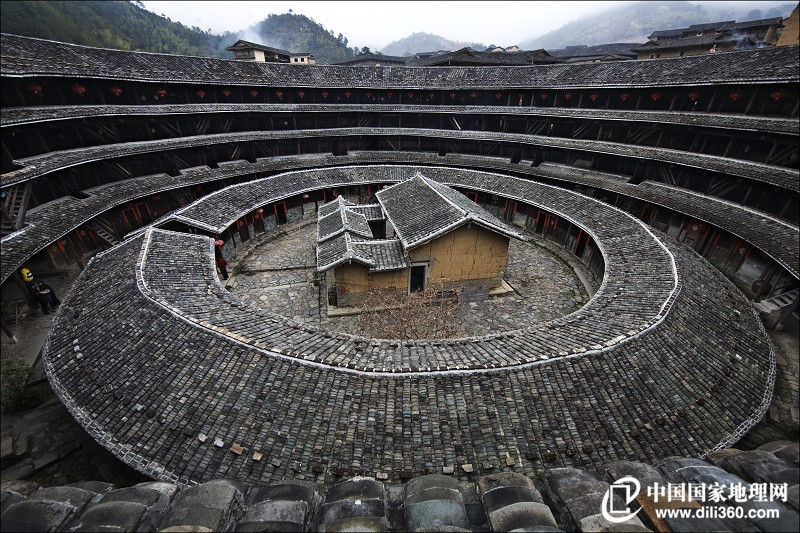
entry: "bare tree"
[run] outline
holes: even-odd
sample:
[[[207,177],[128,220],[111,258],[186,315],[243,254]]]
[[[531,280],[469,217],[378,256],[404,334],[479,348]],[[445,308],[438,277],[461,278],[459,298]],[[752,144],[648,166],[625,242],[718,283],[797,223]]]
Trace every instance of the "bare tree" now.
[[[459,290],[443,290],[443,283],[435,283],[420,291],[405,295],[392,290],[370,289],[364,300],[357,327],[358,333],[364,337],[402,339],[400,340],[446,338],[464,334],[458,315],[461,308]]]

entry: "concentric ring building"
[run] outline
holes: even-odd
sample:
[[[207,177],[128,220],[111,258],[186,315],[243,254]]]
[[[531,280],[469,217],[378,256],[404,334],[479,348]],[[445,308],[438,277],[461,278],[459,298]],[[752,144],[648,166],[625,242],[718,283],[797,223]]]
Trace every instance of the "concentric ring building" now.
[[[21,267],[82,265],[81,272],[54,319],[43,353],[48,380],[71,413],[95,439],[130,466],[158,480],[189,486],[225,477],[261,486],[288,478],[331,483],[342,477],[367,476],[400,481],[425,475],[515,472],[530,476],[558,467],[591,468],[617,460],[648,461],[676,455],[699,457],[730,446],[765,415],[776,376],[774,350],[751,300],[794,299],[800,270],[798,228],[798,46],[775,47],[660,60],[500,67],[386,67],[292,66],[99,49],[3,34],[2,39],[2,281],[12,285]],[[337,197],[360,198],[419,173],[465,194],[505,222],[563,249],[602,282],[586,305],[565,317],[474,337],[408,341],[358,337],[283,318],[244,302],[221,286],[215,270],[215,240],[230,257],[250,240],[316,214],[317,207]]]

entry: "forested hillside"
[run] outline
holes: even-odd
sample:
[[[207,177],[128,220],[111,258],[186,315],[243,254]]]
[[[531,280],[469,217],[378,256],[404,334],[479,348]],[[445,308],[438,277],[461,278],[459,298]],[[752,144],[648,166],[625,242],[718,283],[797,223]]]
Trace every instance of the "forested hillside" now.
[[[203,31],[199,28],[191,28],[152,13],[133,3],[122,1],[13,1],[3,0],[0,21],[1,32],[98,47],[201,56],[212,56],[222,38]]]
[[[542,48],[549,49],[558,49],[573,45],[593,45],[620,42],[646,42],[648,37],[653,31],[685,27],[695,24],[732,20],[739,22],[776,17],[788,17],[796,3],[777,6],[773,4],[754,2],[743,2],[739,4],[728,2],[712,2],[700,5],[685,1],[645,1],[643,2],[632,2],[589,17],[576,20],[541,36],[518,43],[522,49],[529,50]]]
[[[340,33],[335,37],[332,30],[327,30],[312,19],[303,15],[295,14],[291,10],[283,15],[271,14],[265,19],[257,23],[246,30],[234,33],[226,32],[222,37],[221,48],[224,53],[218,54],[222,57],[229,57],[230,52],[224,52],[224,47],[231,45],[239,38],[258,43],[271,47],[298,53],[309,52],[315,56],[317,62],[332,63],[352,59],[356,52],[348,47],[348,39]]]
[[[308,17],[291,13],[271,16],[243,31],[215,35],[196,27],[188,27],[146,10],[135,2],[117,1],[26,1],[2,0],[1,32],[104,48],[226,58],[234,57],[225,49],[239,38],[293,52],[311,52],[319,62],[343,61],[354,57],[355,51],[349,48],[347,38],[340,34],[336,36]]]
[[[457,50],[465,47],[469,47],[475,50],[482,50],[486,48],[486,45],[472,42],[462,42],[454,41],[432,34],[421,32],[416,32],[404,38],[392,42],[381,49],[382,54],[396,56],[407,56],[422,52],[428,52],[442,50]]]

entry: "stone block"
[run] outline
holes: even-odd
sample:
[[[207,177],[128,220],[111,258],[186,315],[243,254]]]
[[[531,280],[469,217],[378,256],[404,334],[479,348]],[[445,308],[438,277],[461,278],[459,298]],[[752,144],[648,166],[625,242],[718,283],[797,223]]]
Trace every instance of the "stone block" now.
[[[578,526],[583,533],[612,531],[619,532],[644,533],[649,532],[651,530],[644,526],[637,517],[633,517],[629,520],[621,524],[614,524],[605,519],[601,514],[595,514],[581,519]]]
[[[8,507],[2,516],[2,531],[20,531],[39,532],[59,530],[74,514],[75,508],[67,503],[57,501],[41,500],[32,500],[28,499],[14,504]]]
[[[308,507],[304,501],[298,501],[278,500],[276,501],[263,501],[250,506],[245,514],[243,521],[248,522],[281,522],[298,524],[302,527],[305,523]]]
[[[388,521],[383,517],[355,517],[338,520],[320,525],[319,531],[328,533],[339,532],[364,532],[368,533],[373,532],[377,533],[388,531],[389,527]]]
[[[530,530],[539,530],[546,527],[552,528],[558,531],[558,526],[556,521],[548,506],[542,503],[530,502],[518,502],[504,506],[493,512],[489,512],[489,522],[493,531]]]
[[[142,516],[148,508],[139,503],[120,501],[101,503],[92,507],[83,514],[71,531],[80,532],[113,531],[134,531],[139,523]]]
[[[520,502],[528,502],[543,503],[541,496],[535,489],[524,487],[515,487],[499,487],[483,493],[483,501],[488,513],[491,513],[508,505]]]
[[[433,487],[426,490],[418,491],[410,496],[406,497],[405,502],[406,506],[424,501],[437,500],[442,500],[463,501],[463,498],[459,490],[450,488]]]
[[[304,502],[309,510],[320,499],[315,490],[315,484],[298,481],[279,481],[266,487],[255,487],[248,491],[246,499],[247,504],[250,505],[264,501],[297,501]]]
[[[0,492],[0,516],[10,506],[20,501],[24,501],[24,497],[18,493],[3,489]]]
[[[39,484],[33,481],[25,480],[10,480],[4,479],[0,485],[0,489],[16,492],[25,497],[29,497],[33,493],[41,488]]]
[[[177,526],[184,527],[195,526],[208,528],[212,530],[222,530],[227,529],[231,526],[229,522],[232,515],[236,515],[241,507],[243,499],[240,491],[234,486],[225,480],[209,482],[180,491],[175,498],[171,510],[164,515],[159,524],[159,529],[164,529]]]
[[[384,495],[384,487],[382,483],[370,478],[362,478],[345,481],[332,486],[329,490],[326,496],[326,503],[350,499],[358,499],[362,500],[369,499],[383,499]]]
[[[66,503],[73,507],[79,512],[89,501],[91,501],[97,494],[75,487],[63,486],[61,487],[48,487],[39,489],[29,496],[30,500],[47,500]]]
[[[158,491],[142,487],[134,486],[120,489],[114,490],[103,496],[100,502],[102,504],[116,502],[127,502],[138,503],[147,507],[154,505],[162,495]]]
[[[385,504],[383,499],[347,499],[325,504],[321,506],[319,513],[319,523],[322,524],[348,518],[361,517],[380,517],[385,516]]]
[[[465,507],[463,503],[459,501],[447,500],[430,500],[417,503],[406,507],[406,518],[407,526],[409,531],[428,531],[435,528],[446,527],[454,527],[466,530],[470,527]]]
[[[242,522],[238,524],[234,530],[237,533],[254,533],[271,532],[294,533],[300,533],[306,530],[302,525],[291,522],[268,522],[256,521],[254,522]]]
[[[407,498],[431,488],[446,488],[458,491],[460,487],[456,478],[439,474],[430,474],[412,480],[407,483],[405,487],[405,494]]]

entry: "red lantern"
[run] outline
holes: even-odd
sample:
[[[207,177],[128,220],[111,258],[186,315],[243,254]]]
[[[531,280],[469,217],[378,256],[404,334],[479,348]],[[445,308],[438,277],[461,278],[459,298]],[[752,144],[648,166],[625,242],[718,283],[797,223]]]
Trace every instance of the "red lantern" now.
[[[222,240],[217,240],[213,243],[218,247],[223,245],[224,243],[224,241]]]
[[[473,92],[470,93],[470,98],[477,98],[477,93],[473,91]]]
[[[42,88],[41,85],[33,83],[29,83],[27,87],[28,91],[38,95],[42,92]]]
[[[729,93],[729,98],[734,102],[741,98],[743,94],[740,90],[736,90]]]
[[[260,218],[263,214],[263,208],[260,208],[256,211]]]
[[[275,93],[278,98],[282,98],[283,92],[280,90],[276,90]],[[256,91],[254,90],[250,92],[252,93],[251,94]],[[256,93],[257,95],[257,92]]]
[[[255,89],[252,89],[250,92],[250,93],[253,98],[257,97],[258,93],[259,92]],[[279,99],[282,93],[277,95],[279,96]]]
[[[116,96],[119,97],[122,93],[123,92],[121,88],[117,86],[113,86],[110,88],[110,92]]]
[[[303,98],[305,94],[304,91],[298,91],[298,93],[297,93],[299,97],[300,98],[302,99]]]
[[[547,100],[549,96],[547,92],[543,92],[539,95],[542,100]]]
[[[688,92],[688,97],[693,101],[698,99],[701,95],[698,91],[693,91],[689,93]]]
[[[154,201],[159,201],[161,198],[161,196],[157,194],[158,195],[154,195],[153,198]]]
[[[594,92],[589,95],[591,100],[594,101],[596,101],[599,97],[600,96],[599,93],[595,92]]]
[[[433,92],[429,92],[431,93],[428,93],[428,99],[433,99],[435,95]]]
[[[502,95],[502,93],[498,92],[496,94],[495,92],[495,97],[497,100],[501,99]]]
[[[623,102],[627,101],[630,97],[630,94],[626,93],[622,93],[621,95],[620,93],[620,98]]]
[[[306,193],[307,194],[303,194],[302,197],[304,199],[308,199],[309,197],[310,196]]]
[[[329,93],[327,91],[323,91],[321,94],[324,99],[326,99],[328,97]]]
[[[407,95],[409,99],[413,98],[414,94],[414,92],[413,91],[409,91],[407,94]]]
[[[83,94],[86,92],[86,88],[83,86],[78,84],[74,84],[72,88],[72,91],[77,94]]]
[[[206,92],[201,89],[198,89],[196,92],[197,96],[202,99],[203,99],[206,94]]]
[[[227,89],[223,89],[221,92],[225,97],[229,97],[231,95],[231,91],[230,90],[226,88]]]
[[[572,94],[568,92],[569,93],[564,93],[564,96],[563,94],[564,99],[569,100],[572,98]]]
[[[369,91],[368,90],[365,94],[368,99],[372,97],[372,93]]]
[[[346,91],[344,94],[345,94],[345,97],[349,99],[351,97],[351,93],[350,91]]]
[[[778,90],[778,91],[771,92],[770,97],[774,102],[778,102],[786,97],[786,92],[783,90]]]
[[[453,99],[456,97],[456,93],[452,92],[450,94],[449,92],[449,96],[452,100]]]
[[[662,94],[659,92],[653,92],[655,93],[651,93],[650,100],[651,98],[651,101],[655,102],[662,98]]]
[[[517,95],[519,99],[523,99],[525,95],[523,94],[525,93],[518,93],[518,95]]]
[[[162,88],[158,88],[156,91],[156,95],[162,98],[166,96],[167,92],[166,90]]]
[[[387,98],[391,99],[393,96],[393,92],[389,91],[389,93],[388,91],[386,95],[387,97]]]

